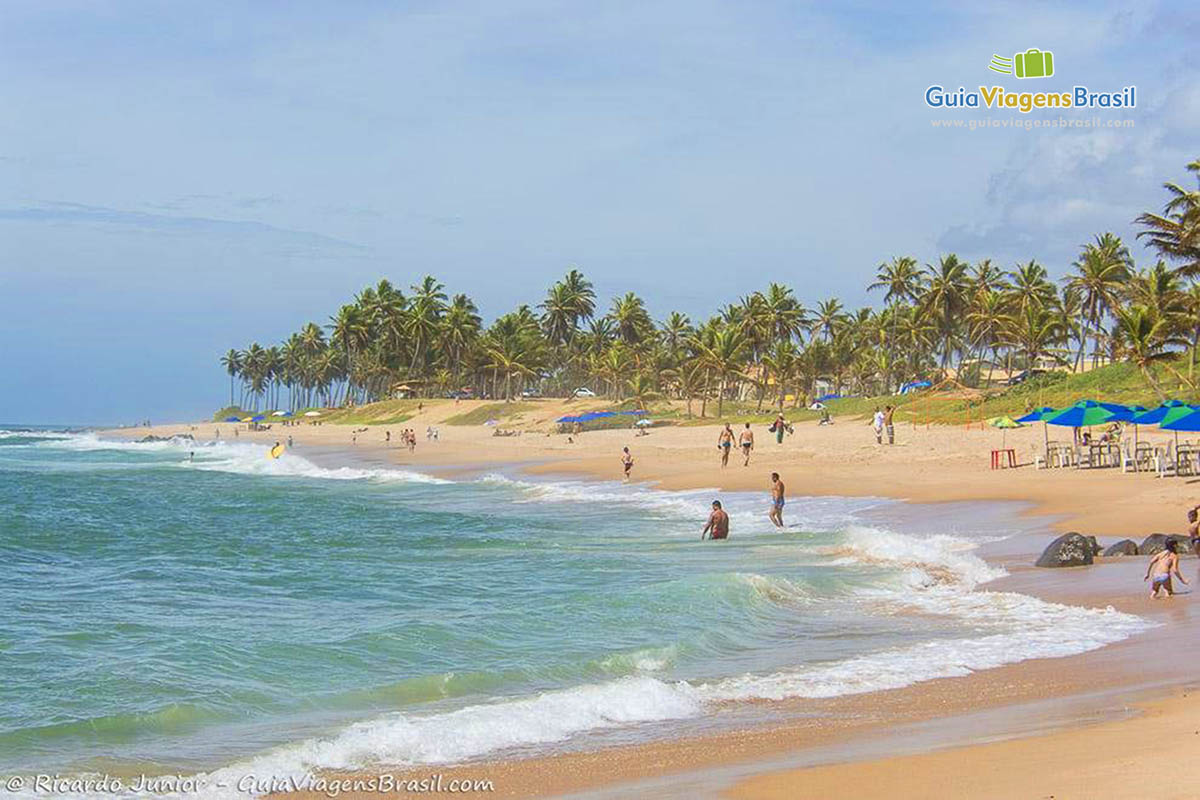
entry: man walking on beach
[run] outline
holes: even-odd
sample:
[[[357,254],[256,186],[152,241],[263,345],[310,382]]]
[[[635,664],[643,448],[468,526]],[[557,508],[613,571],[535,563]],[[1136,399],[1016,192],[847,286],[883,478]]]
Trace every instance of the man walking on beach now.
[[[701,538],[703,541],[707,535],[711,540],[727,539],[729,532],[729,519],[728,515],[722,508],[721,502],[715,499],[712,503],[712,510],[706,524],[703,529]]]
[[[751,423],[747,422],[743,431],[740,436],[740,444],[744,457],[744,466],[748,467],[751,453],[754,448],[754,435],[751,429]]]
[[[890,405],[886,405],[884,415],[884,424],[886,429],[888,444],[893,446],[894,442],[894,418],[895,408]]]
[[[772,507],[769,513],[769,517],[774,524],[780,528],[784,527],[782,516],[783,510],[785,503],[785,484],[781,481],[779,473],[773,472],[771,475],[771,489]]]
[[[730,423],[726,423],[718,438],[718,448],[721,452],[721,465],[724,469],[727,465],[734,439],[734,435]]]

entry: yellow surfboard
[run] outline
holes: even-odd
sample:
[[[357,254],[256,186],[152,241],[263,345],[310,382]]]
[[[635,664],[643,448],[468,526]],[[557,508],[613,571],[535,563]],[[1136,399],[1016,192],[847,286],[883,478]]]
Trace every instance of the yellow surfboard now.
[[[278,444],[271,448],[270,453],[270,457],[273,459],[277,459],[284,453],[285,449],[284,445]]]

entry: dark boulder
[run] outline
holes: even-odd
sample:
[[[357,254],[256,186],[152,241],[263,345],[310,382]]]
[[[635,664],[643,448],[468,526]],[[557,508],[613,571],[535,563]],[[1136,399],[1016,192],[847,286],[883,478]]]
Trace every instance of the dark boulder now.
[[[1071,532],[1057,538],[1047,547],[1041,556],[1036,562],[1036,566],[1052,568],[1080,566],[1093,564],[1095,552],[1092,542],[1086,537],[1076,532]]]
[[[1169,539],[1175,540],[1177,546],[1177,550],[1181,553],[1187,552],[1190,548],[1189,537],[1177,534],[1169,534],[1155,533],[1145,538],[1138,548],[1139,555],[1155,555],[1165,549],[1165,542]]]
[[[1103,556],[1107,557],[1122,556],[1134,556],[1139,554],[1139,549],[1136,543],[1129,539],[1125,539],[1110,546],[1103,551]]]

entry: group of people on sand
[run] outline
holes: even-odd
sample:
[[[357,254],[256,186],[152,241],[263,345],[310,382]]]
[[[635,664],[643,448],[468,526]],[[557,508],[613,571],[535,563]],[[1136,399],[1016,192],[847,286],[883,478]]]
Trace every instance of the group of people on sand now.
[[[717,448],[720,454],[720,461],[722,468],[727,467],[735,439],[743,457],[743,466],[748,467],[751,459],[751,455],[755,448],[755,438],[750,422],[746,422],[742,431],[736,437],[731,423],[726,423],[718,436]],[[792,433],[792,429],[781,412],[768,430],[776,435],[777,444],[782,444],[784,432]]]
[[[401,431],[400,436],[400,441],[401,445],[407,447],[410,453],[415,451],[417,442],[417,438],[415,430],[406,428]],[[385,443],[391,444],[391,430],[385,431]]]

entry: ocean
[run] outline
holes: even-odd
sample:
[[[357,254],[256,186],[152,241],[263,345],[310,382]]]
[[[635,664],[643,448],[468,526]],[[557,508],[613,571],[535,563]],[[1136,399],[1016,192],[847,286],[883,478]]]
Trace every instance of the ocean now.
[[[1033,658],[1072,655],[1127,638],[1148,623],[1110,609],[1082,609],[987,588],[1003,571],[978,557],[978,547],[1018,530],[1006,517],[919,509],[883,499],[790,497],[782,532],[766,520],[767,494],[720,493],[733,522],[728,542],[698,540],[713,491],[666,492],[636,484],[532,479],[501,473],[451,480],[402,469],[331,465],[331,456],[297,449],[271,461],[265,447],[249,443],[172,441],[143,444],[105,441],[90,433],[6,430],[0,441],[0,775],[175,773],[225,777],[247,771],[297,776],[313,769],[435,765],[667,736],[720,724],[721,713],[748,700],[823,698],[895,688]],[[199,795],[238,796],[214,779]]]

